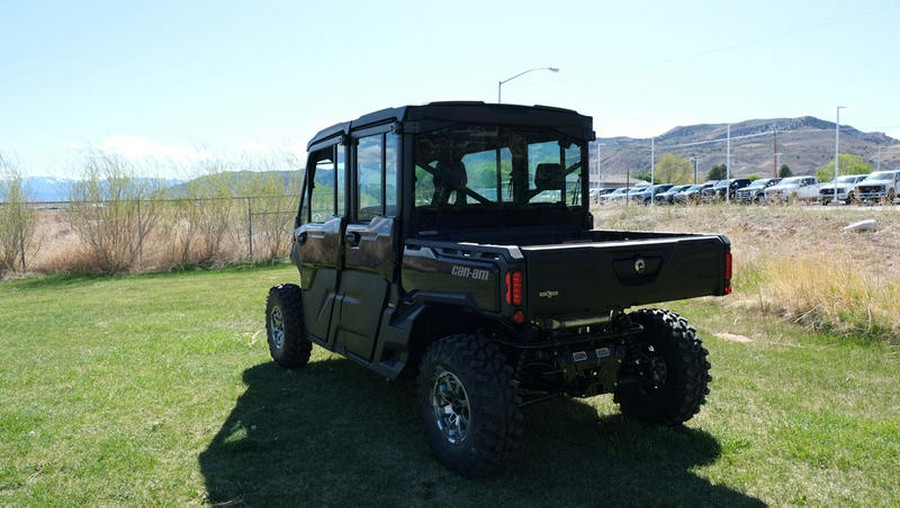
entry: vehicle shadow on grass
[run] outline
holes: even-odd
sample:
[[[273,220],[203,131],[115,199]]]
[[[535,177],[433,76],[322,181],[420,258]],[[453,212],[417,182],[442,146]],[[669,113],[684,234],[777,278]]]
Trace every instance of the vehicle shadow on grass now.
[[[446,470],[431,455],[419,420],[412,386],[388,382],[345,359],[317,361],[298,371],[286,371],[269,362],[244,371],[247,389],[198,460],[207,487],[207,502],[219,504],[390,505],[476,505],[496,504],[521,506],[626,504],[631,505],[762,505],[758,500],[691,474],[691,468],[715,462],[722,450],[713,436],[701,430],[686,428],[662,428],[637,422],[616,414],[599,416],[595,409],[579,401],[563,399],[527,408],[525,441],[518,460],[506,470],[489,479],[467,479]]]

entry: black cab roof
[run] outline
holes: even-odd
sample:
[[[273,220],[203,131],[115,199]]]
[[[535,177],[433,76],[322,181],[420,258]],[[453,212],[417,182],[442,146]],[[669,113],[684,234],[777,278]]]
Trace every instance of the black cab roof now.
[[[385,124],[394,123],[399,124],[396,128],[403,132],[425,132],[455,124],[469,124],[550,127],[576,139],[591,141],[595,139],[591,117],[582,115],[572,110],[541,105],[529,106],[506,104],[489,104],[479,101],[454,101],[452,102],[434,102],[424,105],[388,108],[366,114],[354,120],[337,124],[322,130],[309,141],[307,149],[336,136],[346,136],[353,130]]]

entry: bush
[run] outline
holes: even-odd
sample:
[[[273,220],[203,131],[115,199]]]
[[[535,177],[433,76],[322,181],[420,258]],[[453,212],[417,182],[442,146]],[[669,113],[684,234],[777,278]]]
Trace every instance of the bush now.
[[[240,222],[237,207],[227,182],[214,173],[204,178],[185,183],[183,198],[172,202],[163,215],[160,227],[163,237],[167,239],[173,266],[183,268],[189,266],[217,266],[233,259],[227,259],[225,247],[229,232],[234,231]]]
[[[159,209],[157,203],[145,200],[159,196],[158,185],[149,179],[137,179],[134,168],[120,157],[100,152],[92,152],[85,155],[83,179],[73,186],[70,195],[70,205],[67,211],[69,222],[92,257],[92,271],[107,273],[119,273],[135,269],[141,260],[144,241],[156,225]]]
[[[11,271],[15,271],[17,267],[23,271],[26,267],[26,252],[33,247],[37,220],[35,210],[28,202],[22,177],[15,166],[0,152],[0,276]]]

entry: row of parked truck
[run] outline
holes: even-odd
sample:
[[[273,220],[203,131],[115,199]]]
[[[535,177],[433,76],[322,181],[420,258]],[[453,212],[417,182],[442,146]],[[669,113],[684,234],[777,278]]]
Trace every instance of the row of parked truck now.
[[[784,178],[767,178],[754,180],[739,178],[706,182],[702,184],[688,185],[659,184],[611,189],[594,189],[591,194],[595,203],[604,204],[623,203],[627,201],[640,204],[694,204],[727,201],[756,204],[798,202],[818,202],[822,204],[876,202],[892,205],[900,193],[900,170],[875,172],[867,175],[847,175],[838,177],[836,181],[818,183],[814,176],[795,176]]]

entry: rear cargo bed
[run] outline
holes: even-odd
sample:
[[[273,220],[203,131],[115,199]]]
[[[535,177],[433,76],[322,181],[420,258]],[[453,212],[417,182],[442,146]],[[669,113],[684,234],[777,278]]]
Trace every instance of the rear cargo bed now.
[[[552,245],[519,247],[526,260],[527,272],[528,319],[533,319],[604,315],[613,310],[637,305],[702,296],[726,294],[726,254],[731,249],[727,238],[714,235],[689,235],[666,233],[609,232],[593,231],[594,241]]]

